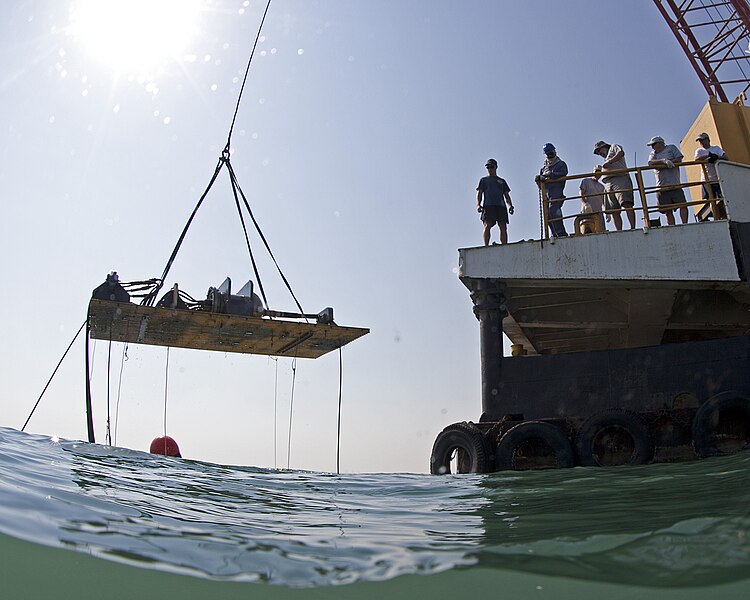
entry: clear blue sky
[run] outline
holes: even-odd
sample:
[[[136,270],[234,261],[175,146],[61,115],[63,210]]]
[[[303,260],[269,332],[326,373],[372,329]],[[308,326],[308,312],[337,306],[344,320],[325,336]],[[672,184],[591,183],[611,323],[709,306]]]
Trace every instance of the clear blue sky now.
[[[573,172],[586,172],[596,163],[591,147],[598,138],[622,144],[630,164],[646,162],[648,139],[655,134],[677,144],[708,98],[651,0],[491,1],[273,0],[233,137],[232,164],[282,267],[307,312],[333,305],[339,324],[370,327],[373,333],[344,349],[342,464],[343,471],[426,471],[433,438],[450,422],[479,419],[480,407],[478,330],[468,293],[456,278],[457,249],[482,243],[474,191],[487,157],[494,157],[511,188],[516,211],[509,226],[510,241],[539,237],[539,218],[533,178],[543,160],[541,145],[552,141]],[[0,223],[3,341],[0,351],[0,425],[20,428],[61,354],[84,318],[90,293],[114,269],[128,282],[159,275],[193,206],[208,181],[223,146],[245,65],[265,2],[234,0],[186,2],[161,21],[136,2],[111,2],[115,20],[77,2],[28,0],[4,3],[0,19],[0,125],[2,212]],[[274,362],[267,358],[174,349],[170,356],[168,432],[178,440],[186,457],[218,462],[274,467]],[[227,182],[223,178],[209,196],[185,242],[168,280],[199,298],[229,275],[238,286],[251,277],[251,267]],[[291,467],[334,471],[339,357],[334,353],[317,361],[298,361],[291,449]],[[118,445],[143,450],[162,429],[165,349],[130,346],[119,407]],[[85,438],[83,346],[79,340],[50,387],[28,429],[71,438]],[[291,378],[290,361],[279,360],[276,466],[285,466]],[[106,412],[106,343],[96,345],[93,382],[98,441],[103,441]],[[293,310],[294,305],[266,259],[260,265],[272,309]],[[112,414],[122,348],[117,343],[112,351]]]

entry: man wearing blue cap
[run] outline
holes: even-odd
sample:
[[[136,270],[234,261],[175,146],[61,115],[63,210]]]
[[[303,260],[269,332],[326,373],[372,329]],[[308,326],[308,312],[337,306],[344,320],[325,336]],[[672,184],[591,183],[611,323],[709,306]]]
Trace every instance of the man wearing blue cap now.
[[[543,151],[546,157],[543,166],[535,180],[541,190],[541,182],[545,182],[544,188],[546,197],[549,201],[548,210],[548,226],[553,237],[564,237],[568,235],[564,226],[562,208],[565,198],[564,193],[565,181],[546,183],[547,181],[561,178],[567,176],[568,170],[567,164],[557,156],[556,149],[552,143],[546,143],[543,147]]]
[[[513,214],[514,210],[510,195],[510,189],[506,181],[497,175],[497,161],[491,157],[485,165],[488,171],[488,175],[480,179],[477,189],[477,211],[481,213],[483,224],[483,237],[484,245],[489,246],[491,229],[496,223],[500,230],[500,244],[507,244],[507,233],[508,213]]]

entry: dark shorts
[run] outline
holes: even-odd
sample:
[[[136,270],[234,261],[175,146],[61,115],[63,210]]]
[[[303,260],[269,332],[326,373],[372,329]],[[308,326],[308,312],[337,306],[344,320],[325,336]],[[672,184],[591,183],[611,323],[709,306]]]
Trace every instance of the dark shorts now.
[[[723,197],[721,189],[719,183],[711,183],[710,185],[713,193],[714,199]],[[702,188],[702,198],[708,201],[709,197],[708,188],[708,184],[703,183]]]
[[[659,209],[661,213],[671,212],[676,209],[670,207],[670,205],[685,203],[685,197],[683,188],[676,189],[666,190],[657,193],[657,201],[660,208]]]
[[[482,221],[490,226],[499,225],[508,223],[508,215],[506,205],[490,205],[483,208],[481,217]]]

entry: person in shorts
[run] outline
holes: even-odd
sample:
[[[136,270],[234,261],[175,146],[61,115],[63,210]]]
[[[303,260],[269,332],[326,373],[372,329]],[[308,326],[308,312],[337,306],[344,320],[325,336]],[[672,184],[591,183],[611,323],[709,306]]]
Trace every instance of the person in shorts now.
[[[718,175],[715,164],[717,160],[728,160],[727,155],[720,146],[715,145],[711,145],[710,138],[708,134],[704,132],[698,135],[696,140],[701,146],[695,150],[695,161],[707,162],[705,170],[701,169],[702,193],[703,200],[710,200],[709,187],[715,201],[723,199],[723,194],[719,182]],[[727,218],[722,201],[718,206],[720,218]],[[706,173],[708,176],[708,181],[706,181]]]
[[[488,171],[488,175],[481,178],[477,187],[477,211],[481,213],[481,217],[483,224],[483,236],[484,246],[489,246],[492,227],[497,224],[500,231],[500,244],[507,244],[507,233],[508,213],[513,214],[514,209],[510,195],[510,189],[506,181],[497,175],[497,161],[492,158],[487,161],[485,166]]]
[[[656,168],[657,198],[659,209],[666,217],[668,225],[675,225],[674,210],[673,205],[686,203],[684,192],[681,186],[679,165],[674,164],[683,161],[683,155],[674,144],[666,145],[663,138],[659,136],[653,136],[647,144],[652,150],[649,156],[648,165]],[[688,215],[687,205],[679,207],[680,217],[683,224],[687,223]]]
[[[623,223],[621,211],[625,210],[631,229],[635,229],[636,221],[632,181],[629,173],[606,173],[627,169],[624,150],[618,144],[610,144],[601,140],[595,143],[593,153],[604,159],[603,165],[595,167],[596,172],[601,172],[606,192],[605,203],[607,211],[617,211],[611,213],[615,227],[618,231],[622,230]]]

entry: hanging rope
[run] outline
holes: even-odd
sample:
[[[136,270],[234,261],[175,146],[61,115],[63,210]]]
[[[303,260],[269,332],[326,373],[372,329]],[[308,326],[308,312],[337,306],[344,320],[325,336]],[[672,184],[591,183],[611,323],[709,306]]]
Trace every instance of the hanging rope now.
[[[119,420],[119,409],[121,393],[121,386],[124,367],[124,363],[128,358],[127,352],[128,350],[128,343],[124,344],[119,373],[116,404],[114,434],[113,443],[116,447],[117,441],[117,435]]]
[[[342,349],[340,345],[338,349],[339,355],[339,382],[338,405],[337,437],[336,464],[336,470],[337,474],[340,474],[340,447],[341,425],[342,388],[343,371],[342,364]]]
[[[290,402],[289,424],[288,431],[287,459],[287,469],[291,468],[290,467],[290,454],[291,444],[292,422],[293,407],[294,395],[296,376],[296,362],[297,360],[296,357],[292,360],[291,366],[292,370],[292,380]]]
[[[226,145],[224,151],[228,156],[229,151],[230,151],[231,139],[232,134],[238,112],[242,96],[246,83],[253,58],[269,8],[272,0],[268,0],[256,36],[250,55],[239,94],[237,100],[234,112],[228,134]]]
[[[278,468],[277,467],[277,403],[278,381],[278,357],[269,357],[274,361],[275,365],[274,394],[274,407],[273,430],[274,463],[274,469]]]
[[[168,388],[169,359],[170,350],[170,346],[167,346],[166,353],[165,376],[164,399],[163,427],[164,443],[164,456],[168,455],[167,450],[167,410]]]
[[[76,333],[64,352],[43,389],[21,429],[21,431],[24,431],[40,402],[43,396],[66,356],[77,338],[88,322],[86,319]]]
[[[106,432],[106,444],[111,446],[111,430],[110,407],[110,390],[111,368],[111,350],[112,348],[111,331],[110,327],[110,337],[108,346],[107,363],[107,383],[106,387],[107,409]]]

